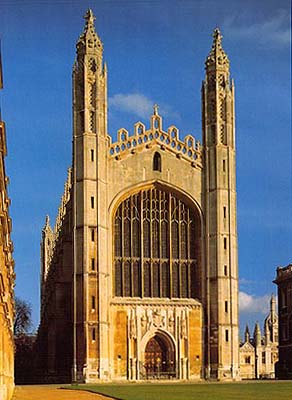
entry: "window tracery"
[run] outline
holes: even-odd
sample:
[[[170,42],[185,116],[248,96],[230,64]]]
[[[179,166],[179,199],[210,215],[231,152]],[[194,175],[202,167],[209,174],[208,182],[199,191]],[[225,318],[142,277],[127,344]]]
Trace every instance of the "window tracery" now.
[[[196,257],[198,241],[196,234],[198,228],[196,224],[198,220],[193,210],[174,194],[155,188],[150,188],[130,196],[119,205],[114,218],[114,295],[120,297],[152,297],[175,298],[186,298],[197,297],[196,289],[199,285],[198,279],[199,275],[196,270]]]

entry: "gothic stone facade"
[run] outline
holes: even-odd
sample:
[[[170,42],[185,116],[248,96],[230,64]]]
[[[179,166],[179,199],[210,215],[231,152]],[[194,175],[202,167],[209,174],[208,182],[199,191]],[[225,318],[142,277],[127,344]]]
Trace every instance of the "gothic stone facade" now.
[[[250,337],[248,326],[246,328],[244,341],[240,344],[240,374],[242,379],[274,379],[276,375],[276,367],[278,360],[278,316],[276,312],[276,306],[275,297],[272,295],[270,303],[270,312],[264,322],[264,333],[262,336],[259,324],[257,322],[255,326],[253,338]]]
[[[281,378],[292,378],[292,264],[290,264],[285,267],[277,267],[277,275],[274,283],[278,284],[278,303],[279,325],[279,361],[278,376]]]
[[[73,165],[69,172],[55,227],[51,229],[48,217],[42,235],[41,308],[41,321],[38,338],[42,356],[37,365],[49,379],[73,379],[89,382],[118,379],[139,380],[156,378],[197,379],[208,377],[219,379],[237,379],[239,375],[237,236],[236,215],[234,86],[230,80],[229,61],[221,45],[221,35],[218,29],[214,31],[212,48],[206,61],[206,77],[202,87],[203,145],[190,135],[181,140],[175,125],[165,130],[156,105],[148,127],[137,121],[132,136],[124,129],[119,130],[117,143],[112,142],[107,130],[107,70],[103,60],[103,45],[95,31],[93,14],[90,9],[86,15],[85,28],[77,43],[77,56],[73,71],[73,108],[74,112]]]
[[[0,120],[0,210],[0,399],[6,400],[10,400],[12,396],[14,387],[14,347],[13,332],[14,310],[14,283],[15,279],[14,272],[14,263],[12,257],[13,246],[10,235],[11,233],[11,220],[9,216],[9,207],[10,201],[8,195],[7,187],[9,181],[5,171],[5,164],[4,159],[7,154],[6,139],[6,131],[4,121]],[[2,81],[1,60],[0,63],[0,89],[2,89]]]

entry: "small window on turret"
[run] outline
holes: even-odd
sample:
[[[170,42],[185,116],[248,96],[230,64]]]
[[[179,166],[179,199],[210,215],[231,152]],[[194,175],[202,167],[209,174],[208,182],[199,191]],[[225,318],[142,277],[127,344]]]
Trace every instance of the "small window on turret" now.
[[[223,160],[223,172],[226,172],[226,160]]]
[[[96,339],[96,332],[94,327],[92,330],[92,341],[95,341]]]
[[[95,239],[95,233],[94,229],[91,229],[91,241],[93,241],[94,243]]]
[[[227,276],[228,275],[227,270],[227,265],[224,265],[224,275]]]
[[[94,159],[94,151],[95,150],[91,149],[91,160],[93,163]]]
[[[225,341],[228,342],[229,340],[229,331],[227,330],[225,330]]]
[[[227,314],[228,310],[228,301],[225,301],[225,311]]]
[[[153,169],[154,171],[158,171],[161,172],[161,155],[157,152],[155,152],[153,159]]]
[[[96,307],[95,296],[92,296],[92,310],[95,310]]]
[[[223,210],[223,214],[225,220],[226,217],[226,208],[224,205]]]
[[[227,248],[227,238],[224,238],[224,250],[228,249]]]
[[[91,196],[91,208],[94,209],[94,198],[95,197]]]

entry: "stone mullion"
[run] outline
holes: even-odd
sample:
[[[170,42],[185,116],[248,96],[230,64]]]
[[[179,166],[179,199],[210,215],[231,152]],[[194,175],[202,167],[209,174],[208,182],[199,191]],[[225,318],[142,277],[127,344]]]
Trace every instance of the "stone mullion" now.
[[[187,268],[188,286],[188,298],[191,298],[191,275],[192,271],[191,270],[190,251],[190,210],[191,209],[187,208],[187,239],[186,237],[187,245]]]
[[[171,276],[170,257],[170,253],[169,249],[170,245],[169,238],[170,238],[169,231],[169,202],[167,196],[165,198],[165,212],[166,218],[165,216],[166,230],[167,240],[168,246],[166,246],[166,255],[168,271],[169,271],[168,288],[169,288],[168,297],[171,298],[171,283],[170,285],[171,280]]]
[[[161,258],[162,252],[161,230],[161,196],[162,192],[160,190],[159,193],[159,219],[158,224],[159,230],[158,234],[159,240],[159,249],[158,247],[159,252],[158,257],[159,255],[159,263],[158,261],[159,269],[159,296],[162,297],[163,290],[162,289],[163,282],[162,281],[162,262]]]
[[[143,196],[145,192],[141,191],[140,196],[140,236],[141,240],[140,249],[140,267],[141,275],[140,279],[141,285],[141,290],[140,294],[143,299],[144,295],[144,236],[143,225],[144,221],[143,214]]]
[[[182,280],[181,261],[181,202],[182,201],[178,200],[178,239],[178,257],[179,275],[179,285],[178,283],[179,291],[179,298],[181,297],[182,289],[182,284],[183,284]]]
[[[153,241],[152,234],[152,197],[153,189],[150,189],[149,209],[149,240],[150,246],[149,250],[150,260],[150,297],[153,297],[153,268],[152,249],[152,239]]]
[[[169,257],[169,261],[170,281],[170,298],[174,297],[173,296],[173,283],[172,264],[172,237],[171,233],[172,223],[171,204],[171,195],[169,192],[168,197],[168,233],[169,241],[168,245],[169,247],[168,251]]]
[[[134,287],[133,268],[133,229],[134,209],[134,197],[133,194],[130,198],[130,255],[129,259],[130,265],[130,297],[133,297],[134,291]]]
[[[125,286],[124,281],[124,243],[124,219],[125,221],[124,214],[124,202],[122,202],[121,219],[122,217],[121,230],[121,270],[121,292],[123,297],[125,296],[125,292],[124,290]]]

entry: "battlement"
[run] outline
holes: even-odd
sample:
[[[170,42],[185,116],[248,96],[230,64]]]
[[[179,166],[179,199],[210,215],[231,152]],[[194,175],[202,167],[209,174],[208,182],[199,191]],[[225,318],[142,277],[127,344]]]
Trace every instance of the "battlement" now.
[[[176,126],[172,125],[165,132],[162,128],[162,117],[157,113],[158,106],[154,106],[154,113],[150,119],[150,129],[146,130],[145,125],[139,121],[134,126],[134,135],[129,135],[129,132],[123,128],[118,131],[118,141],[114,143],[111,142],[111,137],[109,137],[109,155],[119,161],[122,157],[151,148],[152,146],[157,145],[163,150],[169,151],[175,154],[179,158],[189,161],[195,167],[202,168],[202,144],[191,135],[187,135],[182,141],[179,137],[179,130]]]

